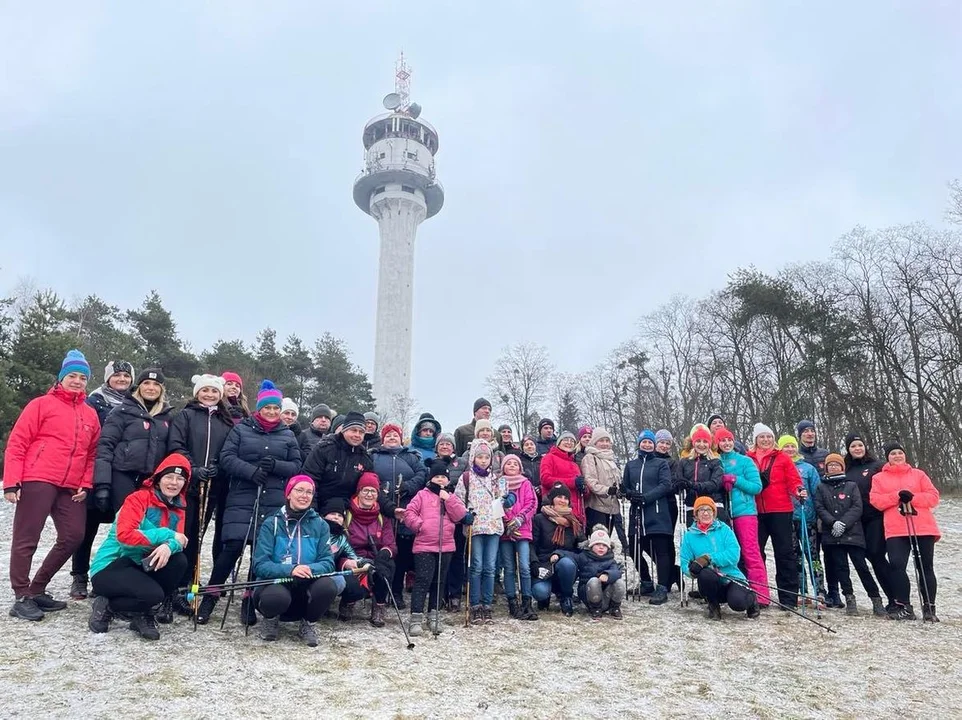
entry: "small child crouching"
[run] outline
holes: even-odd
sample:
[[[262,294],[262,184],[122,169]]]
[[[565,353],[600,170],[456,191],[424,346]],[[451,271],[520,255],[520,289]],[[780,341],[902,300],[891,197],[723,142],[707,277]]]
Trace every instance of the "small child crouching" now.
[[[587,550],[574,556],[578,569],[579,584],[578,591],[579,597],[586,606],[592,618],[598,620],[606,611],[615,619],[622,619],[621,604],[626,596],[626,587],[620,567],[614,557],[611,538],[603,526],[597,525],[589,538]]]

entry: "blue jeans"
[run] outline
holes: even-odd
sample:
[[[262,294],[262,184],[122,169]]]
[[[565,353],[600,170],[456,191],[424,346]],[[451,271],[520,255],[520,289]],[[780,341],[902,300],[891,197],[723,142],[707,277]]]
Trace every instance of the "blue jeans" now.
[[[532,588],[532,596],[537,600],[542,602],[549,601],[553,589],[561,598],[572,597],[574,583],[577,576],[577,565],[573,560],[567,557],[563,557],[554,565],[554,574],[551,579],[535,582]]]
[[[530,571],[530,549],[529,540],[523,540],[509,541],[502,540],[500,544],[500,552],[501,564],[504,569],[504,579],[503,583],[506,597],[510,599],[517,598],[517,587],[515,561],[515,554],[517,554],[521,586],[521,596],[530,597],[532,593]]]
[[[475,606],[480,604],[491,605],[493,601],[496,559],[498,554],[500,535],[473,535],[471,542],[472,546],[471,561],[470,605]]]

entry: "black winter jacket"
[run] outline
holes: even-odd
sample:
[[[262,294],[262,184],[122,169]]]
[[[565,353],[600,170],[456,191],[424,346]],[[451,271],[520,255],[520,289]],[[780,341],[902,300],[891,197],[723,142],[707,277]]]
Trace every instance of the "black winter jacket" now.
[[[585,540],[585,535],[576,536],[571,527],[564,528],[564,541],[559,545],[554,545],[553,536],[557,525],[541,512],[538,512],[533,519],[532,524],[533,538],[532,542],[534,555],[540,563],[547,563],[553,553],[560,551],[561,556],[578,552],[578,544]]]
[[[114,473],[125,474],[136,481],[152,474],[166,454],[169,428],[172,417],[172,410],[168,405],[153,417],[133,396],[128,395],[123,403],[111,411],[102,429],[98,445],[94,474],[94,487],[112,486]]]
[[[816,514],[821,526],[822,543],[826,545],[852,545],[865,548],[865,536],[861,522],[862,512],[862,501],[861,494],[856,483],[846,479],[845,475],[827,476],[816,488],[815,499]],[[831,530],[837,520],[845,524],[845,533],[840,537],[833,537]]]
[[[824,479],[826,474],[825,460],[829,453],[827,449],[814,446],[809,447],[799,444],[798,450],[804,460],[815,467],[818,473],[820,478]]]
[[[320,441],[330,433],[327,431],[321,432],[310,426],[300,434],[298,438],[299,448],[303,459],[306,459]]]
[[[285,505],[285,491],[288,480],[297,473],[300,466],[300,454],[294,434],[282,422],[269,432],[264,430],[255,418],[245,418],[229,432],[220,453],[218,474],[223,473],[230,484],[224,510],[222,536],[223,541],[238,541],[250,537],[256,537],[260,523]],[[268,457],[274,458],[274,469],[268,473],[262,488],[253,479],[261,460]],[[255,504],[260,494],[258,517],[252,536],[248,535]]]
[[[86,401],[96,412],[102,428],[106,421],[107,417],[112,409],[118,406],[111,403],[104,394],[104,385],[88,394]]]
[[[537,497],[540,499],[541,494],[540,469],[542,457],[540,454],[532,458],[522,451],[519,455],[521,460],[523,474],[531,481]]]
[[[218,404],[210,410],[196,400],[192,400],[173,418],[168,436],[167,453],[180,453],[189,459],[193,470],[199,467],[217,468],[220,453],[228,435],[235,426],[231,414],[226,405]],[[221,495],[217,491],[227,485],[226,474],[219,473],[210,479],[210,487],[215,489],[215,497]],[[199,497],[200,483],[192,482],[188,486],[188,494],[193,497]]]
[[[695,458],[683,458],[676,463],[673,481],[676,490],[684,490],[684,495],[686,508],[692,508],[697,497],[704,496],[710,496],[720,505],[727,507],[723,483],[723,469],[719,460],[714,458],[706,459],[703,455]]]
[[[381,446],[370,452],[374,469],[380,481],[381,491],[380,500],[381,506],[386,515],[392,516],[397,508],[405,508],[414,495],[425,487],[427,470],[417,452],[405,447],[391,448]],[[398,528],[398,535],[411,537],[415,533],[402,524]]]
[[[882,513],[870,503],[870,495],[873,477],[882,469],[883,464],[867,454],[861,458],[857,459],[848,454],[845,458],[845,474],[847,480],[855,482],[859,489],[862,501],[862,521],[866,522],[882,518]]]
[[[674,528],[670,506],[674,503],[671,471],[668,461],[651,453],[640,452],[638,457],[628,462],[624,468],[621,491],[630,500],[631,510],[629,522],[629,534],[635,535],[640,522],[642,535],[672,535]]]
[[[309,456],[305,459],[301,472],[310,476],[315,481],[315,504],[320,508],[328,499],[335,498],[347,500],[355,494],[359,478],[363,472],[374,470],[372,458],[363,445],[353,447],[339,434],[328,436],[316,445]]]

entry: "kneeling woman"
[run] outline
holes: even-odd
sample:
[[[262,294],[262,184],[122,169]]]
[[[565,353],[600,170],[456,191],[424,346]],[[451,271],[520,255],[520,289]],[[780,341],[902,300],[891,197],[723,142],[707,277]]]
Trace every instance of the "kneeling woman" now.
[[[295,475],[288,483],[285,490],[286,504],[262,523],[257,540],[254,561],[254,574],[257,580],[294,578],[293,582],[257,588],[254,593],[254,603],[263,617],[262,638],[271,641],[278,639],[280,621],[300,621],[298,636],[310,647],[317,647],[318,641],[313,623],[325,615],[340,589],[334,577],[316,577],[334,572],[334,560],[329,547],[330,533],[328,525],[311,506],[314,495],[314,482],[308,475]]]
[[[88,625],[92,633],[108,632],[110,622],[116,612],[130,617],[130,628],[147,640],[156,640],[160,637],[155,618],[156,608],[173,592],[187,568],[188,562],[183,551],[189,539],[181,532],[185,525],[186,489],[190,476],[190,463],[183,455],[171,454],[161,462],[155,473],[144,482],[141,488],[128,495],[92,563],[90,572],[93,589],[97,595],[93,602]]]
[[[562,613],[568,617],[573,615],[573,590],[578,568],[575,558],[579,544],[585,540],[584,528],[571,506],[571,494],[567,486],[559,482],[550,487],[547,496],[547,502],[534,519],[532,529],[534,550],[537,567],[532,569],[532,593],[542,611],[548,609],[552,590],[559,596]]]
[[[699,591],[708,603],[708,618],[714,620],[721,620],[721,603],[725,602],[736,612],[747,611],[748,618],[757,618],[760,613],[755,593],[746,588],[746,577],[737,566],[741,552],[736,536],[730,527],[716,518],[716,502],[712,497],[702,496],[694,501],[694,520],[688,531],[684,533],[680,552],[681,567],[686,569],[687,574],[697,581]]]

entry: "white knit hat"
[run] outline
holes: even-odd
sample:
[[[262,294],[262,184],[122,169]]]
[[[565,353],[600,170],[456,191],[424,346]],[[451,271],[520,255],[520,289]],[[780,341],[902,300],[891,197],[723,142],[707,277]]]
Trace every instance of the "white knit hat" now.
[[[609,534],[602,528],[597,528],[590,536],[588,542],[588,547],[590,548],[597,544],[602,544],[611,549],[612,543]]]
[[[299,408],[295,402],[289,398],[283,397],[281,405],[281,412],[289,411],[293,411],[295,415],[299,415]]]
[[[753,443],[756,441],[758,436],[762,434],[769,434],[774,436],[773,430],[768,426],[761,422],[755,424],[753,428],[752,437]]]
[[[193,386],[193,396],[196,397],[200,389],[204,387],[209,387],[214,388],[223,395],[225,382],[222,377],[210,374],[193,375],[191,379]]]

